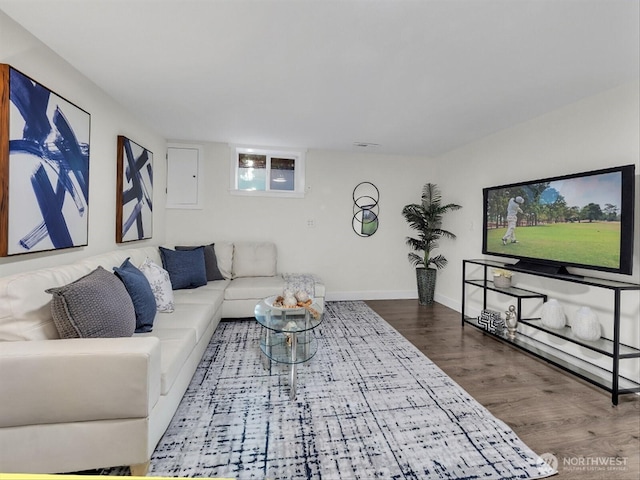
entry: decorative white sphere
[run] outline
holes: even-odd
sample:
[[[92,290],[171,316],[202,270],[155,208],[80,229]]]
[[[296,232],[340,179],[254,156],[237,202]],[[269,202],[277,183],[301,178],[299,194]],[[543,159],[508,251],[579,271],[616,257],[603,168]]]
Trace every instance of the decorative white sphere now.
[[[541,322],[544,326],[555,329],[563,328],[566,324],[566,317],[562,305],[555,299],[550,299],[542,306],[541,317]]]
[[[293,296],[285,296],[283,302],[284,306],[287,307],[293,307],[297,306],[297,301],[295,297]]]
[[[307,292],[303,290],[298,290],[294,295],[296,299],[300,302],[307,302],[309,299],[310,298]]]
[[[293,332],[297,330],[297,325],[295,321],[289,321],[285,326],[284,331],[287,332]]]
[[[574,317],[571,325],[573,332],[577,338],[588,341],[593,341],[599,339],[601,336],[601,326],[598,320],[596,313],[592,311],[588,306],[579,308]]]

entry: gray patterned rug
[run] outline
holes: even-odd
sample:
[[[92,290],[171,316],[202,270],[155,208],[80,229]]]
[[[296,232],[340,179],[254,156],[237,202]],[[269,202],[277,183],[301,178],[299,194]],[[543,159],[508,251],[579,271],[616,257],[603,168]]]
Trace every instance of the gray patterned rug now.
[[[522,479],[547,477],[555,472],[524,444],[508,426],[493,416],[386,322],[362,302],[328,302],[324,320],[317,330],[319,346],[316,356],[298,369],[297,398],[290,401],[287,367],[273,367],[270,374],[262,368],[259,346],[260,329],[256,322],[248,320],[221,322],[182,402],[151,460],[149,476],[222,477],[250,479]]]

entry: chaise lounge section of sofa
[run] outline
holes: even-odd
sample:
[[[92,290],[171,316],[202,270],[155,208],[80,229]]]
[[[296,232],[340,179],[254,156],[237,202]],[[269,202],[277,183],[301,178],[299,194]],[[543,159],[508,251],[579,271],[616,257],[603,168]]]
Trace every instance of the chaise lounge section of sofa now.
[[[52,296],[47,290],[68,285],[100,267],[109,272],[129,258],[132,265],[140,265],[149,259],[157,265],[163,265],[159,247],[121,249],[85,259],[79,262],[0,278],[0,472],[59,473],[130,464],[134,473],[144,473],[155,447],[167,428],[221,318],[252,318],[255,304],[264,297],[281,293],[286,284],[284,276],[276,271],[276,248],[271,242],[219,242],[214,245],[222,279],[209,281],[197,288],[173,290],[173,311],[156,313],[151,331],[118,338],[60,338],[51,313]],[[316,277],[315,296],[319,302],[324,302],[324,285]]]

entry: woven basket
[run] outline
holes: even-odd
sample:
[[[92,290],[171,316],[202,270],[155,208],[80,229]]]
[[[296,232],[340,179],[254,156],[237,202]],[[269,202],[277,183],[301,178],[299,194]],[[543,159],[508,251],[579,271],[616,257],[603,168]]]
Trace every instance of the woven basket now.
[[[494,285],[499,288],[507,288],[511,287],[512,281],[511,282],[511,277],[497,276],[492,277],[494,281]]]

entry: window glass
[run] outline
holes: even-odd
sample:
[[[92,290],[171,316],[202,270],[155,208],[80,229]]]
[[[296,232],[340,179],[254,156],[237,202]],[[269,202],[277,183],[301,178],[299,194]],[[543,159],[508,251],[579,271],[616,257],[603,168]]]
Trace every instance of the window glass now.
[[[257,155],[240,153],[238,157],[238,189],[241,190],[253,191],[258,190],[265,190],[267,174],[266,176],[267,157],[264,155]]]
[[[295,159],[285,158],[277,158],[271,158],[270,169],[270,190],[295,191]]]
[[[240,195],[273,196],[295,198],[303,198],[305,191],[305,151],[283,148],[275,149],[248,147],[232,146],[230,184],[230,193]]]

